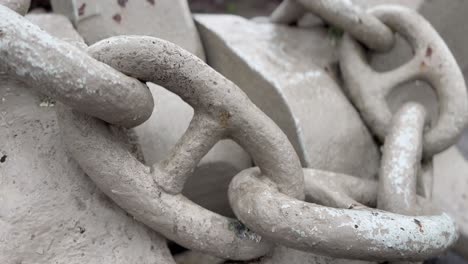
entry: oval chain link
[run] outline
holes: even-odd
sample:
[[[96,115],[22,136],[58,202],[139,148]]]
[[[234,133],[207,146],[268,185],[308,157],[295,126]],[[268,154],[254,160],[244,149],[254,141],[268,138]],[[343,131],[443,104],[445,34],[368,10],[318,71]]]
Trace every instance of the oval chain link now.
[[[306,7],[332,24],[346,30],[353,38],[345,36],[341,50],[341,65],[345,81],[353,98],[369,125],[383,142],[389,127],[393,128],[385,145],[380,181],[367,183],[341,175],[308,169],[301,170],[298,158],[286,137],[272,121],[256,108],[239,88],[191,54],[170,43],[150,37],[115,37],[97,43],[88,50],[99,62],[72,45],[51,37],[2,4],[13,7],[18,13],[24,13],[29,1],[2,0],[0,4],[0,63],[0,73],[16,78],[77,110],[59,104],[59,120],[65,141],[73,156],[99,187],[118,204],[144,223],[184,246],[225,258],[246,260],[261,256],[273,247],[269,241],[298,249],[335,257],[370,260],[420,260],[442,253],[457,240],[457,231],[452,219],[445,214],[408,216],[416,212],[427,213],[424,206],[418,209],[415,178],[418,173],[421,145],[426,159],[452,144],[467,121],[467,107],[465,85],[455,60],[442,40],[422,17],[407,9],[396,7],[382,7],[367,13],[344,1],[286,0],[273,16],[273,20],[284,22],[297,18],[305,12],[298,7]],[[97,117],[112,124],[132,127],[145,121],[152,112],[153,102],[146,86],[125,74],[141,80],[154,82],[170,89],[195,108],[196,112],[188,130],[165,161],[150,168],[135,159],[112,135],[106,123],[90,116]],[[234,178],[229,188],[229,198],[234,211],[241,221],[258,234],[251,231],[238,221],[217,215],[194,204],[180,194],[186,180],[205,153],[219,140],[228,137],[233,138],[249,152],[260,167],[243,171]],[[418,106],[408,105],[393,117],[382,105],[384,95],[398,83],[420,78],[433,84],[439,95],[441,114],[435,127],[425,133],[421,144],[424,113]],[[387,51],[393,44],[393,34],[390,28],[399,30],[413,45],[416,55],[408,64],[387,74],[374,74],[364,62],[362,49],[353,37],[372,49]],[[306,193],[318,202],[344,210],[303,202],[303,171],[306,175]],[[363,205],[376,204],[380,208],[405,215],[369,209]],[[323,175],[335,175],[336,179],[317,185]],[[384,112],[374,118],[369,111],[373,107]],[[357,194],[352,186],[366,188],[366,192]],[[364,73],[372,82],[365,82],[358,75]],[[402,192],[398,198],[391,195],[396,192]],[[379,85],[388,80],[387,86]],[[374,85],[368,90],[365,85]]]
[[[278,23],[290,23],[298,19],[307,11],[309,11],[323,19],[328,23],[343,30],[366,45],[368,48],[379,51],[388,51],[394,44],[394,37],[391,29],[374,16],[368,13],[350,1],[340,0],[286,0],[272,13],[271,20]]]
[[[53,37],[7,7],[0,5],[0,61],[0,73],[20,80],[27,85],[54,99],[58,100],[78,110],[106,121],[112,124],[128,127],[133,127],[142,123],[148,119],[152,112],[154,103],[148,87],[136,79],[129,77],[94,59],[84,51],[65,41]]]
[[[382,6],[374,9],[370,12],[408,40],[414,52],[413,58],[402,66],[387,72],[376,72],[369,66],[365,58],[365,52],[358,42],[348,35],[345,35],[341,44],[340,55],[340,66],[345,85],[351,99],[359,110],[364,120],[371,130],[382,142],[387,132],[392,118],[392,114],[386,102],[386,96],[399,85],[409,81],[418,80],[425,81],[435,89],[438,98],[439,108],[439,116],[434,126],[425,131],[423,149],[424,158],[429,158],[454,144],[460,135],[468,120],[468,110],[467,93],[463,75],[455,59],[443,40],[426,20],[416,12],[407,8],[396,6]]]

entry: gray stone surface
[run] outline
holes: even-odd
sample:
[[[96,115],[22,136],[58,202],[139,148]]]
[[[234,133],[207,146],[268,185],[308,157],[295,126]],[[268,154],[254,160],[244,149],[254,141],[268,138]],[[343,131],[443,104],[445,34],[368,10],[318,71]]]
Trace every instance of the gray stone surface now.
[[[434,183],[433,200],[442,210],[448,213],[456,220],[461,236],[454,249],[468,259],[468,162],[456,147],[453,147],[434,157]]]
[[[351,174],[367,178],[374,177],[379,163],[379,154],[370,134],[363,124],[358,114],[343,94],[334,78],[336,72],[335,39],[331,38],[323,27],[319,27],[309,30],[300,29],[265,23],[257,23],[239,17],[226,15],[196,15],[195,19],[207,52],[207,59],[209,64],[244,90],[252,101],[273,119],[289,137],[300,157],[303,166],[329,170]]]
[[[170,41],[182,47],[192,53],[203,59],[204,58],[202,46],[191,16],[186,0],[141,0],[137,1],[119,0],[101,0],[97,1],[81,0],[51,0],[54,12],[60,13],[66,15],[73,23],[78,31],[89,45],[108,37],[119,35],[144,35],[153,36]]]
[[[17,82],[10,82],[3,76],[0,81],[0,134],[2,138],[0,142],[0,263],[10,264],[25,263],[47,264],[52,263],[170,263],[171,256],[167,249],[163,238],[136,221],[116,205],[99,190],[66,152],[60,135],[55,112],[55,101]],[[28,17],[36,23],[40,23],[42,28],[58,30],[57,35],[77,38],[76,34],[67,34],[73,28],[64,17],[55,15],[36,15]]]

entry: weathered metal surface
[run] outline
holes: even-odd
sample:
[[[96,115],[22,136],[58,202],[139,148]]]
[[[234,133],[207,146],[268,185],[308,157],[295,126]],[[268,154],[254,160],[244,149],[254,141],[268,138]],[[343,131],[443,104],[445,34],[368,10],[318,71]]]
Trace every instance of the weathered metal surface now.
[[[229,189],[229,197],[233,210],[238,218],[250,228],[266,238],[288,247],[334,257],[351,259],[388,261],[407,260],[423,260],[442,253],[455,243],[458,238],[455,223],[446,213],[430,216],[406,216],[380,211],[337,209],[297,200],[279,192],[273,183],[265,177],[260,177],[258,170],[254,168],[243,171],[234,177]],[[317,173],[311,169],[304,169],[305,177],[310,173]]]
[[[334,41],[323,27],[312,31],[291,28],[279,25],[252,22],[239,17],[223,15],[197,15],[195,18],[207,52],[208,61],[212,67],[234,82],[245,91],[251,100],[276,122],[287,135],[300,157],[303,166],[352,174],[371,179],[378,173],[379,153],[370,134],[362,122],[357,112],[343,94],[334,78],[336,72],[335,67],[337,62]],[[304,43],[315,43],[308,46]]]
[[[11,81],[2,76],[0,82],[0,145],[0,263],[35,263],[39,264],[60,263],[115,263],[119,264],[138,263],[174,263],[167,248],[165,239],[150,230],[135,220],[111,201],[97,188],[66,151],[62,142],[55,112],[56,102],[45,95],[39,94],[37,90],[20,83]],[[59,15],[29,15],[29,19],[57,37],[81,40],[66,18]],[[128,143],[121,141],[127,150]]]
[[[368,13],[350,0],[345,1],[341,0],[288,0],[283,2],[280,6],[272,15],[271,20],[275,22],[285,23],[297,21],[306,11],[310,11],[325,20],[329,23],[343,30],[366,45],[370,49],[381,51],[388,51],[392,46],[394,42],[392,31],[376,17]],[[302,14],[300,11],[302,6]]]
[[[207,209],[225,216],[234,216],[228,202],[227,193],[227,189],[230,181],[238,172],[253,165],[250,156],[238,145],[230,139],[226,139],[218,142],[213,147],[201,160],[193,172],[192,177],[188,178],[183,189],[183,194],[189,199]],[[148,82],[147,84],[151,91],[156,106],[150,118],[144,123],[134,129],[138,138],[137,142],[141,146],[145,159],[145,164],[151,165],[164,160],[182,136],[188,127],[194,113],[193,108],[182,100],[181,98],[160,86]]]
[[[435,125],[426,132],[424,138],[423,153],[425,157],[429,157],[447,148],[456,142],[466,123],[468,116],[467,93],[463,76],[452,54],[443,41],[427,21],[414,11],[403,7],[395,6],[386,6],[373,8],[372,13],[393,29],[407,38],[415,53],[411,60],[394,70],[382,73],[374,71],[365,60],[363,48],[354,40],[346,35],[343,40],[340,59],[340,65],[346,88],[361,113],[363,118],[377,136],[382,140],[389,126],[392,114],[385,100],[386,96],[399,84],[417,79],[427,81],[437,92],[439,103],[439,115]]]
[[[190,53],[168,42],[150,37],[127,37],[121,36],[108,39],[95,44],[88,50],[98,59],[133,77],[158,84],[177,94],[195,109],[195,115],[187,131],[166,160],[149,168],[134,159],[109,136],[105,124],[95,119],[81,115],[75,112],[63,111],[61,116],[63,132],[70,150],[77,161],[104,192],[136,218],[183,246],[225,258],[250,259],[264,255],[271,245],[260,237],[246,229],[237,221],[215,214],[195,205],[180,194],[185,181],[201,158],[221,138],[231,137],[246,149],[265,175],[273,179],[278,185],[281,191],[294,197],[303,198],[303,176],[299,161],[288,139],[275,124],[255,106],[239,88]]]
[[[69,14],[83,37],[90,43],[112,36],[121,35],[134,35],[138,34],[156,37],[170,41],[182,47],[203,59],[204,57],[200,41],[185,0],[158,1],[153,5],[146,1],[87,1],[61,0],[52,2],[55,11]],[[210,210],[226,216],[233,216],[227,197],[227,188],[232,177],[242,170],[252,166],[252,161],[246,152],[230,139],[219,141],[201,160],[194,172],[194,177],[190,178],[185,185],[183,193],[194,202]],[[155,84],[147,83],[156,106],[147,121],[135,129],[146,163],[150,165],[165,159],[168,154],[188,127],[193,115],[193,109],[176,95]],[[115,13],[121,15],[121,20],[117,23],[111,19],[111,14]],[[83,13],[80,17],[76,12],[76,8],[83,5]]]
[[[394,115],[391,126],[385,138],[383,150],[382,163],[379,176],[379,184],[377,205],[379,209],[395,213],[410,215],[415,214],[417,203],[416,195],[417,185],[417,180],[421,167],[422,137],[426,114],[424,108],[417,104],[409,103],[405,105]]]
[[[101,0],[97,1],[87,0],[51,0],[54,12],[62,13],[70,18],[80,34],[88,44],[92,44],[100,40],[110,37],[120,35],[143,35],[156,37],[170,41],[178,45],[202,59],[204,59],[203,48],[197,32],[186,0],[141,0],[137,1],[119,0]]]
[[[153,101],[148,88],[137,80],[128,77],[106,65],[97,61],[78,48],[69,43],[51,36],[8,8],[0,5],[0,26],[1,30],[0,39],[0,72],[10,77],[20,80],[27,85],[54,99],[59,100],[76,109],[102,119],[110,123],[130,127],[140,124],[150,117],[153,106]]]

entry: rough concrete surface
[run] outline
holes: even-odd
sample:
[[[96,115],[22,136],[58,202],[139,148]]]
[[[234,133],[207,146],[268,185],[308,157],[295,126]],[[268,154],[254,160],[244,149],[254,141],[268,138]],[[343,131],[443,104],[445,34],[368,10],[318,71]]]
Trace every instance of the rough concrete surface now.
[[[137,1],[119,0],[101,0],[97,1],[83,0],[52,0],[52,7],[54,12],[60,13],[66,15],[73,23],[80,34],[89,45],[106,38],[118,35],[145,35],[158,37],[172,42],[203,59],[204,58],[203,49],[197,32],[186,0],[141,0]]]

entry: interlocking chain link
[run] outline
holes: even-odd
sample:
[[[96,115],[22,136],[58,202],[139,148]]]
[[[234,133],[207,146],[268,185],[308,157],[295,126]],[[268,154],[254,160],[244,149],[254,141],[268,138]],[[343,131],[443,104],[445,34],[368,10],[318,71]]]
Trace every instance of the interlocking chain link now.
[[[328,23],[342,29],[361,42],[365,44],[368,48],[379,51],[387,51],[394,45],[394,38],[391,29],[374,16],[368,13],[350,1],[338,0],[284,0],[271,16],[272,22],[285,23],[290,23],[300,18],[306,11],[310,11],[322,18]]]
[[[377,205],[379,209],[401,214],[408,215],[414,214],[417,205],[416,192],[417,178],[421,168],[422,138],[426,114],[424,108],[417,104],[410,103],[405,105],[394,115],[391,127],[385,139],[382,158],[382,163],[379,178],[379,183]]]
[[[439,116],[435,125],[425,132],[423,148],[423,157],[430,157],[454,144],[460,135],[468,120],[468,108],[466,87],[462,73],[453,56],[443,40],[426,20],[419,14],[409,9],[396,6],[383,6],[372,9],[371,14],[375,15],[386,24],[406,38],[414,51],[414,57],[403,65],[391,71],[381,73],[373,70],[365,60],[365,53],[362,47],[352,38],[348,35],[344,36],[340,51],[340,66],[345,85],[352,100],[361,113],[364,120],[374,133],[382,140],[387,132],[392,118],[392,114],[385,100],[387,95],[400,84],[417,79],[428,82],[436,91],[439,104]]]
[[[308,9],[347,32],[340,51],[340,64],[345,82],[352,98],[370,128],[385,144],[379,182],[361,180],[351,176],[301,168],[299,160],[285,134],[262,112],[258,109],[238,87],[190,53],[171,43],[152,37],[123,36],[106,39],[88,48],[88,53],[64,41],[53,38],[2,4],[14,1],[0,1],[0,73],[18,79],[63,103],[58,105],[58,117],[64,139],[71,154],[99,188],[138,220],[185,247],[228,259],[247,260],[263,256],[276,244],[333,257],[367,260],[422,260],[442,253],[458,239],[454,221],[444,213],[429,213],[426,199],[416,196],[416,178],[420,170],[421,148],[426,159],[453,144],[467,120],[467,101],[464,81],[456,62],[442,40],[421,16],[404,8],[388,6],[365,12],[342,0],[319,1],[305,0],[286,0],[273,16],[273,20],[285,22],[296,19]],[[109,124],[132,127],[145,121],[152,112],[153,102],[147,87],[139,80],[158,84],[177,94],[195,109],[195,115],[188,129],[165,161],[149,167],[137,160],[112,133]],[[242,222],[215,214],[193,203],[181,194],[185,182],[201,159],[216,142],[231,137],[249,152],[259,168],[248,169],[235,176],[229,187],[229,199],[235,213]],[[423,134],[425,115],[419,105],[406,105],[395,115],[391,114],[384,101],[386,94],[398,84],[412,79],[422,79],[433,85],[439,95],[440,115],[437,124]],[[394,44],[392,28],[408,38],[415,51],[414,59],[401,67],[388,73],[376,73],[364,62],[364,51],[355,38],[373,50],[386,51]],[[304,184],[307,196],[318,204],[304,202]],[[394,213],[371,209],[366,206],[377,207]],[[15,9],[22,14],[26,3]]]
[[[193,55],[174,44],[151,37],[123,36],[110,38],[95,44],[89,48],[89,52],[95,57],[124,73],[142,80],[153,82],[166,88],[178,95],[195,109],[195,115],[187,131],[174,148],[166,160],[149,168],[136,160],[112,138],[103,122],[75,113],[64,113],[60,118],[65,139],[73,156],[98,186],[118,204],[129,212],[136,218],[179,244],[192,249],[225,258],[246,260],[262,256],[273,246],[260,236],[248,230],[238,221],[221,216],[200,207],[180,194],[184,183],[199,161],[218,140],[228,137],[232,138],[246,149],[261,169],[263,174],[273,179],[281,191],[296,198],[303,198],[303,176],[298,158],[292,146],[284,134],[269,118],[254,105],[240,89]]]
[[[153,108],[153,99],[146,85],[135,79],[129,77],[94,59],[85,52],[65,41],[54,38],[26,19],[4,6],[0,5],[0,26],[1,30],[0,37],[0,74],[4,74],[12,78],[16,78],[44,94],[56,99],[78,110],[106,121],[112,124],[128,127],[133,127],[144,122],[151,115]]]

